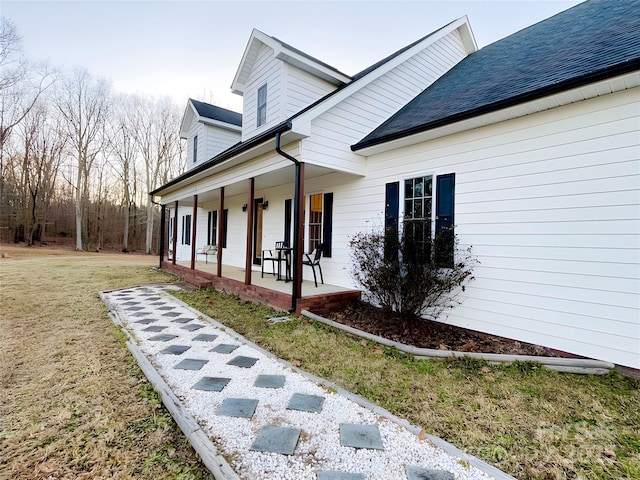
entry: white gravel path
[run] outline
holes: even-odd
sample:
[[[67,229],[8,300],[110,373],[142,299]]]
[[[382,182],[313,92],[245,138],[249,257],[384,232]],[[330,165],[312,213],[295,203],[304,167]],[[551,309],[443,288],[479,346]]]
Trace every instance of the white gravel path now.
[[[406,479],[405,466],[409,465],[452,472],[456,480],[488,479],[492,477],[459,458],[437,447],[428,439],[422,440],[407,428],[318,383],[195,310],[187,306],[165,291],[165,287],[136,287],[102,294],[104,298],[161,376],[240,477],[244,479],[294,480],[315,479],[318,471],[338,471],[364,474],[367,479]],[[251,451],[250,446],[261,428],[268,425],[298,428],[302,431],[294,455]],[[340,444],[339,432],[341,423],[378,425],[384,450],[345,447]],[[246,398],[259,400],[255,413],[251,419],[216,415],[216,411],[225,398]],[[294,392],[322,396],[326,398],[321,413],[288,410],[287,405]],[[191,387],[205,376],[232,379],[221,392],[196,390]],[[259,374],[286,375],[285,385],[280,389],[254,387],[254,382]],[[185,358],[209,360],[200,370],[181,370],[173,367]],[[227,365],[228,360],[240,355],[259,359],[252,368],[244,368]],[[228,355],[209,351],[220,343],[241,345]],[[170,345],[184,345],[192,347],[180,356],[160,352]],[[174,322],[175,318],[191,318],[190,324],[198,324],[204,327],[191,332],[184,329],[185,324]],[[194,337],[201,334],[219,335],[213,342],[193,341]],[[175,339],[165,342],[148,340],[159,334],[178,335]],[[160,332],[143,331],[150,326],[167,326]],[[149,324],[135,323],[145,318],[158,320]],[[179,317],[164,316],[169,312],[180,313]],[[144,307],[144,310],[132,311],[132,307]],[[149,312],[148,316],[141,316],[141,312]],[[176,307],[168,311],[162,307]]]

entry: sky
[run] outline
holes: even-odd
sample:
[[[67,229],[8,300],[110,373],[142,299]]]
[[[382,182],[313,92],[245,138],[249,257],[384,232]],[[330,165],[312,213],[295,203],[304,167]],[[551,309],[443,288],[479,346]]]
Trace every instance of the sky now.
[[[178,105],[185,105],[189,97],[238,111],[242,110],[242,97],[231,93],[230,87],[253,28],[258,29],[307,53],[349,75],[356,73],[410,43],[462,16],[468,16],[477,44],[480,48],[580,3],[575,0],[485,0],[361,1],[218,1],[210,0],[188,1],[117,0],[105,1],[62,1],[0,0],[0,14],[13,22],[22,38],[24,54],[33,61],[47,61],[53,66],[65,70],[83,66],[93,75],[110,79],[114,91],[160,96],[171,96]]]

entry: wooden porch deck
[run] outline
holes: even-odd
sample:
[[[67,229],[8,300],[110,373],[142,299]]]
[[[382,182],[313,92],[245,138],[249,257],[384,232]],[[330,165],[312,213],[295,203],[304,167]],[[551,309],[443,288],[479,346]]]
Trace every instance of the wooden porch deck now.
[[[292,304],[292,282],[278,281],[275,276],[266,271],[262,279],[259,266],[251,270],[251,285],[244,285],[245,269],[228,265],[222,265],[222,277],[217,277],[217,263],[198,260],[193,271],[190,267],[190,261],[178,261],[175,265],[170,261],[163,261],[163,269],[183,277],[185,281],[200,287],[211,287],[238,295],[242,298],[267,304],[279,310],[290,311]],[[296,315],[304,309],[321,314],[340,307],[360,297],[360,291],[334,285],[318,283],[317,288],[313,281],[303,280],[301,298],[297,300]]]

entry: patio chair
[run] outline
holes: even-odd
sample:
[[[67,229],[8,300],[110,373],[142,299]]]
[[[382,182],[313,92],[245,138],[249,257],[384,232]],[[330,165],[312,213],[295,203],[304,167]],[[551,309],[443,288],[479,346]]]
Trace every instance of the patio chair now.
[[[213,256],[217,256],[217,245],[207,245],[202,247],[201,247],[196,250],[196,255],[204,255],[205,257],[205,263],[208,263],[208,257],[209,255]]]
[[[321,283],[324,284],[322,271],[320,263],[321,258],[323,250],[323,244],[317,244],[315,249],[309,254],[306,253],[304,254],[306,258],[302,263],[303,265],[310,266],[312,269],[314,278],[315,286],[318,287],[316,274],[315,270],[317,266],[320,273]]]
[[[274,249],[264,250],[262,252],[261,267],[261,275],[264,279],[264,267],[266,262],[271,262],[272,266],[272,274],[276,276],[276,265],[277,263],[278,275],[278,279],[280,280],[281,267],[280,263],[284,261],[285,263],[285,271],[286,279],[289,279],[290,275],[290,262],[289,257],[290,253],[287,241],[277,241],[275,245]]]

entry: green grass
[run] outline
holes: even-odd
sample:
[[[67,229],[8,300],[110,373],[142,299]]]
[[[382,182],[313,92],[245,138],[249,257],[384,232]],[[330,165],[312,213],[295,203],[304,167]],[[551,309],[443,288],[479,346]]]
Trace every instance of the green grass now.
[[[178,298],[236,331],[276,355],[311,373],[329,380],[380,405],[415,424],[520,479],[640,479],[640,382],[612,373],[605,376],[587,376],[557,373],[530,362],[517,362],[509,366],[492,366],[483,361],[465,358],[446,361],[416,360],[394,349],[381,346],[305,318],[269,325],[266,318],[282,315],[267,307],[242,301],[235,297],[210,290],[178,292]]]

